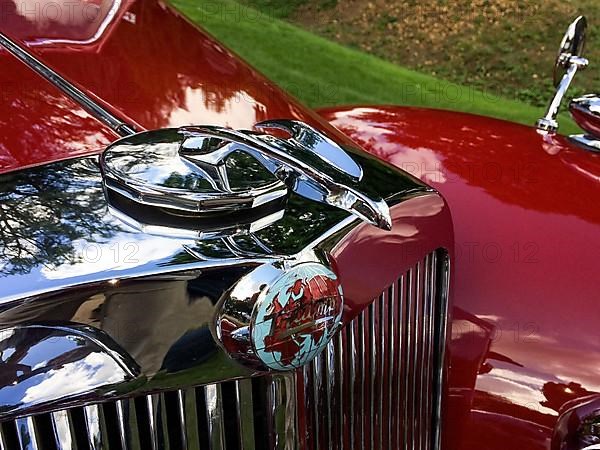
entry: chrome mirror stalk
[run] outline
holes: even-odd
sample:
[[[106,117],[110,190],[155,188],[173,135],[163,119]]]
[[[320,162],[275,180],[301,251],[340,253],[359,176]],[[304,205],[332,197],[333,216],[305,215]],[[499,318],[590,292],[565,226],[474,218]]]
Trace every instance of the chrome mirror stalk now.
[[[554,67],[554,83],[556,87],[556,91],[546,111],[545,115],[536,122],[536,128],[541,131],[546,132],[553,132],[557,131],[559,125],[556,119],[563,99],[574,77],[578,70],[586,68],[590,62],[582,56],[585,43],[585,34],[587,26],[587,22],[584,16],[579,16],[571,23],[566,32],[561,43]]]

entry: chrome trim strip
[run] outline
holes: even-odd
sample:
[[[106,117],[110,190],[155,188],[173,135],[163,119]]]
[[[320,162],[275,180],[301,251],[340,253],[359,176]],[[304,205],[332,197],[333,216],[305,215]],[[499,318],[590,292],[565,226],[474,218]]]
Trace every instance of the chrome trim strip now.
[[[103,20],[98,28],[92,36],[93,37],[83,40],[79,40],[59,38],[54,39],[52,38],[47,38],[29,44],[34,46],[63,44],[76,45],[86,45],[93,44],[100,39],[108,27],[114,20],[121,6],[121,0],[114,0],[114,2],[111,6],[106,16]]]
[[[51,413],[51,419],[55,440],[55,444],[58,450],[77,450],[73,432],[73,426],[69,411],[65,410],[62,410]]]
[[[77,87],[41,61],[29,51],[0,31],[0,44],[10,53],[53,85],[59,89],[91,115],[109,127],[116,133],[121,136],[128,136],[135,133],[134,127],[118,117],[99,104]]]

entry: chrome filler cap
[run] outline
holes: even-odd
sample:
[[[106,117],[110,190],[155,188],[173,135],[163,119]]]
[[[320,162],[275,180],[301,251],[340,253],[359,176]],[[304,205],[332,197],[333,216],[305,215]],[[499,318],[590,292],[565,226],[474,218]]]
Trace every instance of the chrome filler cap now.
[[[391,229],[391,219],[388,206],[383,199],[369,197],[360,191],[363,170],[342,147],[320,132],[302,122],[289,120],[265,121],[256,125],[258,132],[246,130],[239,131],[215,126],[192,126],[144,132],[122,138],[108,147],[99,160],[109,202],[122,213],[153,218],[158,214],[175,218],[219,220],[221,216],[231,219],[231,212],[246,216],[284,202],[290,191],[307,198],[343,209],[380,228]]]

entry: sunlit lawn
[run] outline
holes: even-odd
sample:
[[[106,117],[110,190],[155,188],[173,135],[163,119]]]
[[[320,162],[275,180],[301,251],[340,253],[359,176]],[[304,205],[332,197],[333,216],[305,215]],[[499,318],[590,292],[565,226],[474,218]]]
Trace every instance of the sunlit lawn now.
[[[511,100],[503,99],[467,86],[457,85],[395,65],[359,51],[347,48],[317,36],[276,18],[271,14],[260,13],[230,0],[212,0],[206,3],[195,0],[173,0],[174,5],[193,20],[279,85],[313,108],[332,105],[355,104],[392,104],[431,107],[465,111],[509,120],[530,125],[543,113],[542,109]],[[575,132],[577,128],[564,112],[561,119],[561,133]]]

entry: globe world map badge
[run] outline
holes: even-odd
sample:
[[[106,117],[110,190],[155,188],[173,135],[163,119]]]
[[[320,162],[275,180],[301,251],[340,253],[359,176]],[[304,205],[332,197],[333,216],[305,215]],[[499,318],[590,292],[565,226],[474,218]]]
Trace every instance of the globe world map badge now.
[[[251,329],[252,342],[257,356],[269,368],[277,370],[289,370],[303,366],[316,357],[325,347],[340,327],[343,309],[343,292],[336,275],[323,265],[315,263],[305,263],[297,266],[281,275],[267,290],[262,300],[257,306]]]

